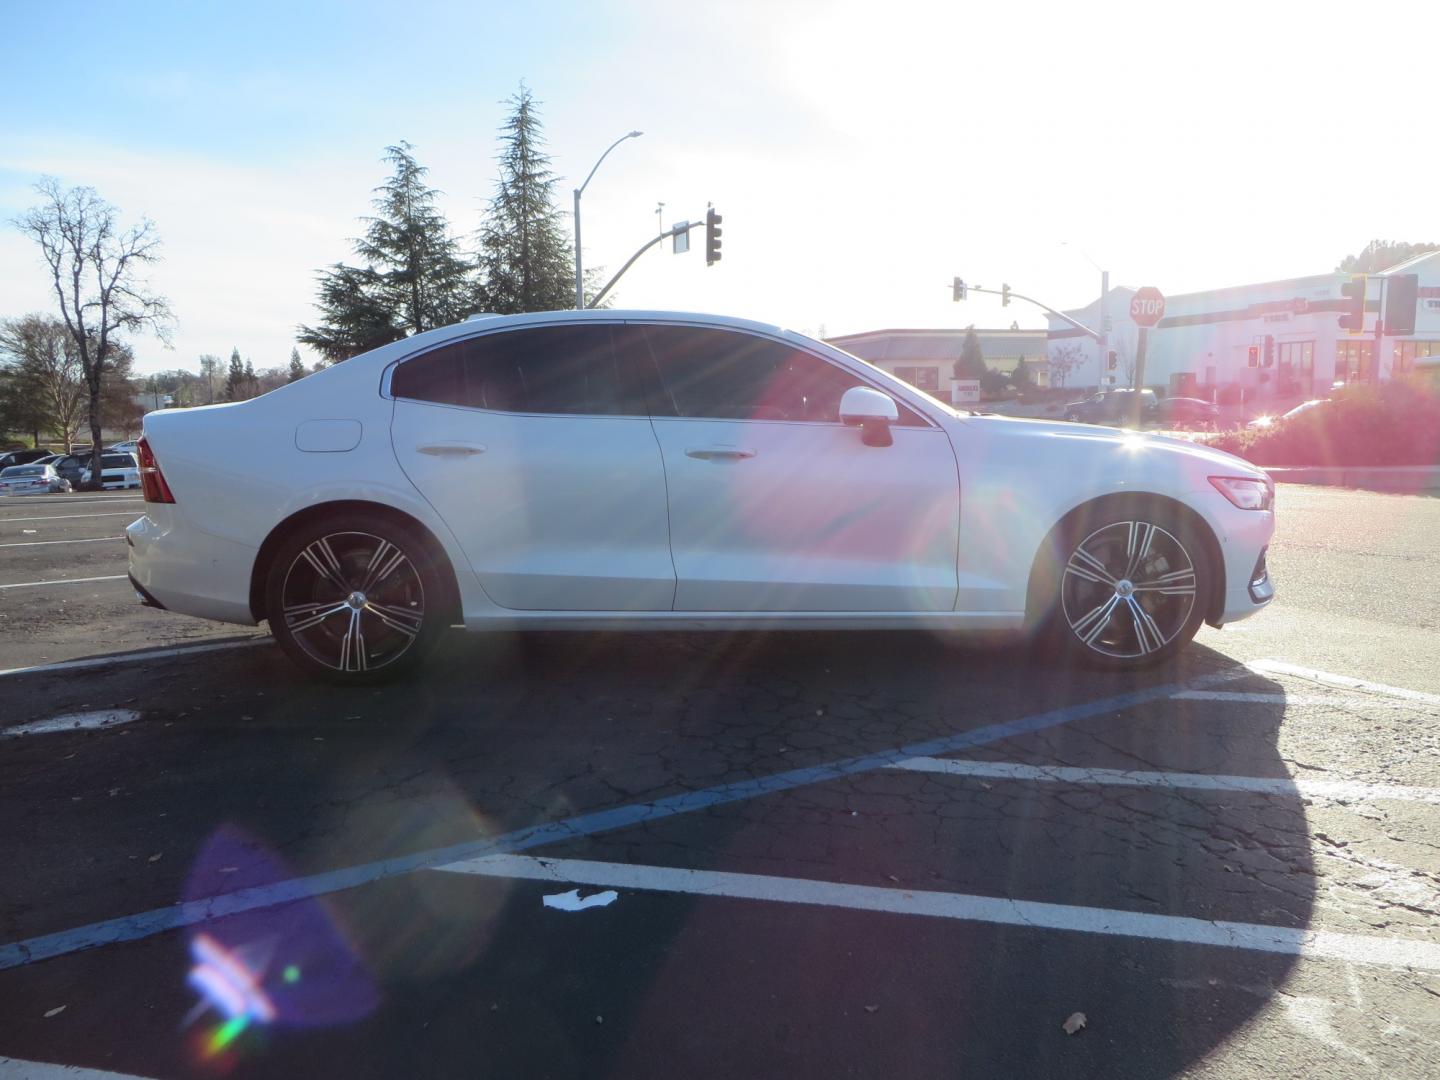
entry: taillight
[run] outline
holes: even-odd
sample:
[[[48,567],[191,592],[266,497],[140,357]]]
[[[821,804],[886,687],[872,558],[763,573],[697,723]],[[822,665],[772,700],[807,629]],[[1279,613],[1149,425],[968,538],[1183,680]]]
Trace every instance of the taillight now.
[[[142,437],[138,444],[141,483],[144,500],[151,503],[167,503],[172,504],[176,501],[166,481],[146,438]]]

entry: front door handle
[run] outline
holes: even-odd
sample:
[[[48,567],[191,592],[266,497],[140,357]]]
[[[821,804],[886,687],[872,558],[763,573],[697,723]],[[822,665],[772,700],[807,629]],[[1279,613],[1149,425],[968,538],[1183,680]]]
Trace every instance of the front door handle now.
[[[449,457],[460,457],[476,455],[485,452],[486,448],[483,444],[453,443],[423,444],[419,445],[415,448],[420,453],[432,456]]]
[[[684,453],[690,457],[705,460],[738,460],[756,457],[756,450],[730,446],[688,447]]]

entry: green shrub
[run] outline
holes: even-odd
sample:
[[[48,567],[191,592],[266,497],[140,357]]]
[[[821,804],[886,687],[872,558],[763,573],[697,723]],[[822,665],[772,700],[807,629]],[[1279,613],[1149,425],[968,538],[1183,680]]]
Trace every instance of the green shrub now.
[[[1206,440],[1209,444],[1263,466],[1335,466],[1440,465],[1440,390],[1430,381],[1412,378],[1379,385],[1356,385],[1339,392],[1329,403],[1269,428],[1226,433]]]

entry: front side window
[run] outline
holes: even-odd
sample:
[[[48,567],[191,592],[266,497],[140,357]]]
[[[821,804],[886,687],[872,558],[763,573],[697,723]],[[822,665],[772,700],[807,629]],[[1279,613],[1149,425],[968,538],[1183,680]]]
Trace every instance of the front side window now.
[[[622,369],[611,338],[618,327],[591,325],[541,327],[494,333],[443,346],[398,365],[391,378],[392,395],[427,402],[518,413],[585,415],[642,415],[632,381]]]
[[[839,402],[847,389],[866,384],[858,376],[815,355],[785,343],[737,331],[648,324],[644,329],[659,375],[661,409],[685,418],[839,423]],[[902,424],[924,425],[922,418],[898,402]]]

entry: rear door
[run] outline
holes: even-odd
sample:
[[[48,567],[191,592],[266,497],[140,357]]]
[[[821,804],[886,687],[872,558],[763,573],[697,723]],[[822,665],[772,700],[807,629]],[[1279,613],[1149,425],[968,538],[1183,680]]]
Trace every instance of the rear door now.
[[[401,362],[391,373],[388,390],[395,399],[391,438],[402,469],[451,528],[490,599],[502,607],[524,610],[670,610],[676,584],[669,546],[664,472],[659,447],[621,343],[623,324],[585,323],[522,328],[479,335]]]
[[[952,611],[956,599],[959,491],[956,461],[947,432],[902,404],[891,447],[865,446],[859,430],[842,425],[837,414],[841,395],[865,380],[830,360],[782,341],[736,330],[648,323],[644,328],[658,371],[658,400],[652,400],[653,423],[663,451],[669,494],[671,541],[677,575],[676,611],[793,612]]]

